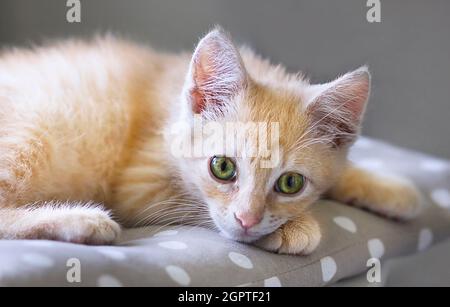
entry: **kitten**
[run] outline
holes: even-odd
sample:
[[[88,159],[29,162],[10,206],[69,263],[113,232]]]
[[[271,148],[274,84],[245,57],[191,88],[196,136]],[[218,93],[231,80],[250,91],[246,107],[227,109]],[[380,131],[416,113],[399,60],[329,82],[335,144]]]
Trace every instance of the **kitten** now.
[[[382,177],[352,166],[346,159],[348,148],[356,138],[369,94],[370,76],[366,66],[346,74],[329,83],[313,85],[298,75],[289,74],[280,66],[274,66],[245,47],[238,50],[223,30],[215,29],[200,41],[193,55],[160,53],[148,48],[110,37],[105,37],[92,42],[70,41],[31,50],[14,49],[3,53],[0,58],[0,239],[47,239],[89,244],[112,244],[120,234],[120,226],[134,227],[152,224],[184,223],[213,227],[231,239],[255,244],[269,251],[293,254],[309,254],[316,248],[321,238],[319,225],[307,209],[322,195],[398,219],[410,219],[418,214],[420,207],[420,195],[409,181]],[[270,168],[260,166],[262,157],[246,157],[239,146],[234,147],[235,155],[227,156],[222,152],[200,157],[176,156],[171,149],[174,138],[171,127],[178,122],[193,124],[196,118],[218,122],[250,122],[279,123],[279,163]],[[187,132],[182,138],[192,138]]]

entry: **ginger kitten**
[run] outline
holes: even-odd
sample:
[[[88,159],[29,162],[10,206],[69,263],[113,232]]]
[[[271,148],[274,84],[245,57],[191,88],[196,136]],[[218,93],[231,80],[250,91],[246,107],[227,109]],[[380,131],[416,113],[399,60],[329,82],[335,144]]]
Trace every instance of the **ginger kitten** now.
[[[289,74],[280,66],[274,66],[245,48],[238,50],[223,31],[215,29],[203,38],[192,55],[159,53],[148,48],[110,37],[95,40],[91,42],[71,41],[32,50],[13,49],[0,55],[0,239],[47,239],[89,244],[110,244],[120,235],[120,226],[133,227],[151,224],[185,223],[215,228],[231,239],[253,243],[267,250],[293,254],[309,254],[316,248],[321,238],[320,227],[306,209],[322,196],[363,207],[393,218],[408,219],[416,216],[420,208],[420,196],[415,187],[406,180],[381,177],[354,167],[347,162],[347,151],[357,136],[369,94],[371,76],[365,67],[346,74],[329,83],[313,85],[298,75]],[[272,167],[261,167],[262,157],[249,157],[241,152],[245,146],[234,145],[232,156],[224,151],[205,156],[174,156],[172,126],[179,121],[193,125],[198,118],[223,125],[230,122],[276,123],[279,134],[279,161]],[[187,129],[181,139],[192,139]]]

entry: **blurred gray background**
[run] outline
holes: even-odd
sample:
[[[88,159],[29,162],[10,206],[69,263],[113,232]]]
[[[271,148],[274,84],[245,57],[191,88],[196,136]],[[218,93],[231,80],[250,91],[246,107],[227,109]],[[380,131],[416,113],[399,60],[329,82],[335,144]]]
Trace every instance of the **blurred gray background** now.
[[[414,149],[431,153],[438,156],[450,158],[450,33],[450,0],[381,0],[381,23],[368,23],[366,19],[366,0],[281,0],[277,1],[261,0],[231,1],[208,0],[82,0],[82,23],[70,25],[66,20],[66,0],[0,0],[0,46],[23,45],[41,42],[48,38],[61,38],[75,36],[90,36],[94,33],[110,31],[140,41],[149,42],[158,49],[177,51],[183,49],[192,49],[199,37],[215,24],[220,24],[231,33],[237,42],[245,42],[274,62],[284,63],[291,71],[302,70],[314,81],[325,81],[363,64],[368,64],[373,74],[373,90],[364,128],[364,134]]]

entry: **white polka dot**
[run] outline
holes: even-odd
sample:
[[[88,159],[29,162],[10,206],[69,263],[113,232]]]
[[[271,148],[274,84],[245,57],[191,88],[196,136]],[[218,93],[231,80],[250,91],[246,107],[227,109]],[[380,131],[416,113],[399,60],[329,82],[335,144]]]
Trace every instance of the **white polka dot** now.
[[[436,204],[443,208],[450,208],[450,191],[446,189],[436,189],[431,192],[431,197]]]
[[[185,270],[177,266],[171,265],[165,268],[166,271],[170,278],[180,285],[183,286],[187,286],[191,283],[191,279]]]
[[[357,229],[357,228],[354,222],[350,219],[346,217],[342,216],[338,216],[333,219],[333,220],[337,225],[346,230],[352,233],[356,233]]]
[[[121,261],[127,260],[126,259],[127,257],[125,253],[121,251],[111,248],[100,248],[99,247],[98,252],[105,256],[114,260]]]
[[[177,232],[179,231],[173,230],[167,230],[159,232],[154,235],[155,237],[166,236],[173,236],[179,233]]]
[[[418,243],[418,248],[417,246],[418,251],[423,251],[430,247],[433,241],[433,235],[431,230],[427,228],[425,228],[420,231]]]
[[[372,239],[368,241],[368,249],[371,256],[373,258],[381,259],[384,255],[385,251],[385,248],[383,242],[379,239]]]
[[[332,279],[335,275],[337,271],[337,266],[335,260],[331,257],[325,257],[320,260],[321,264],[322,276],[324,282],[328,282],[332,280]]]
[[[356,160],[356,164],[361,167],[372,170],[377,170],[383,168],[384,164],[382,160],[375,158],[368,158],[357,161]]]
[[[110,275],[103,275],[98,279],[97,284],[100,287],[123,287],[123,284],[116,278]]]
[[[177,241],[164,241],[166,242],[162,242],[158,243],[159,246],[164,248],[176,250],[186,249],[187,247],[187,245],[185,243]]]
[[[448,164],[447,164],[443,162],[442,161],[429,159],[430,160],[425,160],[420,163],[420,168],[425,171],[436,172],[442,172],[449,168]]]
[[[235,252],[230,252],[228,256],[229,256],[230,260],[238,266],[245,269],[251,269],[253,268],[253,264],[250,259],[246,256],[242,254]]]
[[[265,279],[264,282],[264,286],[267,287],[282,287],[280,279],[277,277],[270,277],[272,278]]]
[[[27,264],[31,266],[43,268],[49,268],[54,266],[54,260],[51,258],[47,256],[35,253],[28,253],[21,256],[21,260]]]

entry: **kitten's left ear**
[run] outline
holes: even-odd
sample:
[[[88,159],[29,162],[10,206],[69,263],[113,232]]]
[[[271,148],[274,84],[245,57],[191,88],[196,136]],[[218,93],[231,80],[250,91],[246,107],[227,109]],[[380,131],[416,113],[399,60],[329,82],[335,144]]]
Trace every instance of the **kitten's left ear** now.
[[[347,145],[353,142],[359,131],[369,94],[370,90],[370,74],[367,67],[364,66],[333,81],[325,84],[311,86],[310,98],[307,107],[307,112],[312,132],[318,138],[322,138],[332,144],[335,148]]]
[[[206,111],[216,113],[223,113],[228,106],[229,101],[242,90],[246,86],[247,78],[247,74],[238,51],[227,34],[222,29],[215,29],[204,37],[199,43],[192,57],[190,68],[187,78],[187,88],[186,93],[191,104],[192,110],[195,114],[200,114]]]

